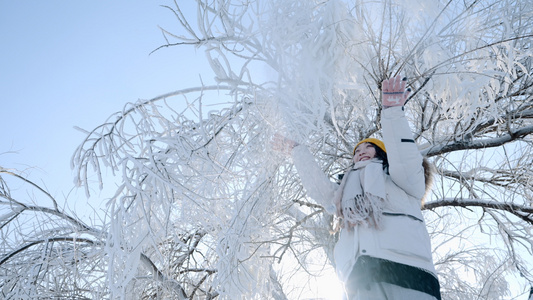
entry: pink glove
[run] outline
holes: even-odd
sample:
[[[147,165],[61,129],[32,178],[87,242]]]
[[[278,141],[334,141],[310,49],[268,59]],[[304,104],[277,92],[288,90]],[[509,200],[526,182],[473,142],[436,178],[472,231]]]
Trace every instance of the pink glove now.
[[[411,90],[409,89],[405,90],[406,82],[407,78],[402,79],[399,75],[395,77],[387,80],[382,81],[382,105],[384,108],[396,106],[403,106],[405,103]]]
[[[273,150],[277,151],[287,155],[291,155],[290,154],[293,148],[299,145],[298,143],[290,139],[286,138],[279,134],[275,133],[273,139]]]

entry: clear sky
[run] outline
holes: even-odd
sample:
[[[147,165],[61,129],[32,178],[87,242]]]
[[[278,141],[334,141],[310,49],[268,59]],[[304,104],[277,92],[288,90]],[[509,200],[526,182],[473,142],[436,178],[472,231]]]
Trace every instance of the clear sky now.
[[[200,73],[204,82],[212,78],[205,60],[203,51],[190,47],[176,47],[159,50],[150,55],[153,50],[166,42],[158,26],[172,31],[179,26],[173,14],[161,5],[172,5],[172,1],[134,1],[116,0],[112,1],[88,0],[65,1],[53,0],[14,1],[0,0],[0,166],[25,172],[30,179],[45,185],[52,195],[63,201],[73,186],[73,174],[70,168],[70,158],[84,137],[74,126],[89,130],[104,122],[109,115],[122,109],[126,103],[155,97],[168,92],[199,85]],[[68,196],[70,202],[86,202],[82,190]]]

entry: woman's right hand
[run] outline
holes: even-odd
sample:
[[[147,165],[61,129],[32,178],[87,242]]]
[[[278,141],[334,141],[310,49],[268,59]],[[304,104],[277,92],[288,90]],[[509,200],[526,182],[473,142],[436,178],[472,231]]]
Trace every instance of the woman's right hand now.
[[[281,135],[277,133],[275,133],[273,137],[272,146],[273,150],[280,152],[284,154],[289,155],[294,147],[298,146],[298,143]]]

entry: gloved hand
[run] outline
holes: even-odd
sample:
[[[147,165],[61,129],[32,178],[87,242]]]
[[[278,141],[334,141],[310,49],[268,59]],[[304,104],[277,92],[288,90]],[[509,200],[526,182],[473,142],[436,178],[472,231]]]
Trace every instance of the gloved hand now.
[[[395,77],[387,80],[382,81],[382,107],[384,108],[396,106],[403,106],[405,103],[412,89],[405,89],[407,78],[401,79],[400,75]]]
[[[273,139],[272,147],[274,151],[280,152],[289,156],[293,148],[299,145],[298,143],[290,139],[286,138],[279,134],[275,133]]]

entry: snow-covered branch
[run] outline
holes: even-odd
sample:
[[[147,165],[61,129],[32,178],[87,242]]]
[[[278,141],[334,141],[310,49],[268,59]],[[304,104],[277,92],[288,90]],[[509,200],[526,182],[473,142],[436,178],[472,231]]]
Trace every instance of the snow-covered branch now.
[[[423,209],[432,209],[449,206],[454,207],[461,207],[465,208],[470,207],[478,207],[494,209],[506,211],[516,215],[533,225],[533,207],[519,205],[512,203],[500,203],[493,201],[489,200],[469,199],[438,199],[424,204]]]
[[[494,138],[479,139],[473,140],[461,141],[453,142],[442,145],[435,145],[421,151],[423,155],[428,156],[434,156],[452,152],[464,150],[485,149],[495,147],[499,147],[503,145],[507,144],[513,141],[521,140],[525,137],[533,133],[533,125],[513,130],[506,134],[504,134]]]

